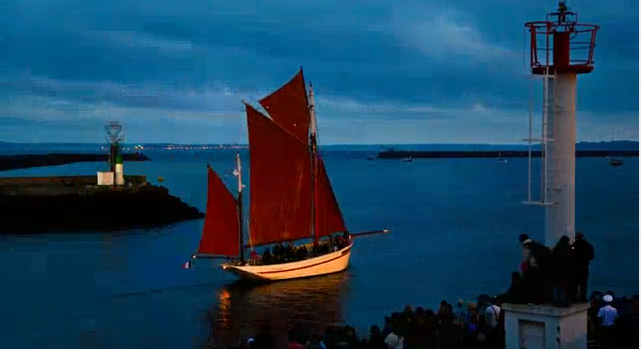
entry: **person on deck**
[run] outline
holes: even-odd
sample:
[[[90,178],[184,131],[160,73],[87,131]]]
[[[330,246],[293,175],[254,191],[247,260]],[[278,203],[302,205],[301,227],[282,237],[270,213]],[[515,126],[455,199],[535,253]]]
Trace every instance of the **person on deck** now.
[[[272,263],[272,256],[269,248],[266,248],[264,252],[263,253],[262,259],[262,263],[266,265]]]
[[[283,249],[280,243],[273,246],[273,259],[275,263],[278,263],[282,261],[282,257]]]
[[[578,270],[576,276],[576,284],[578,288],[578,300],[581,302],[587,302],[587,285],[589,274],[589,263],[594,259],[594,251],[593,247],[584,237],[583,233],[577,230],[575,242],[572,246],[576,257],[577,268]]]
[[[343,236],[339,235],[337,235],[336,238],[336,246],[339,250],[340,249],[344,247],[344,241]]]
[[[300,246],[296,251],[296,260],[303,260],[307,258],[308,254],[307,248],[304,246]]]
[[[250,259],[251,265],[258,265],[259,261],[259,257],[257,253],[253,250],[252,250],[250,254]]]
[[[285,250],[285,261],[293,261],[295,258],[295,253],[292,242],[289,242],[286,247]]]

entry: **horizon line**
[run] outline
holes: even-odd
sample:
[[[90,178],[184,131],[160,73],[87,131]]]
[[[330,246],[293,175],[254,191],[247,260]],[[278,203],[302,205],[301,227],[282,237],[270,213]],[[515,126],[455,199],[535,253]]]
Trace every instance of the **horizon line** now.
[[[510,145],[527,146],[527,142],[521,142],[519,143],[334,143],[322,144],[318,146],[360,146],[383,145],[497,145],[501,146]],[[250,145],[247,143],[189,143],[167,142],[124,142],[120,144],[162,144],[185,145]],[[18,142],[0,141],[0,144],[61,144],[94,145],[107,144],[107,142]],[[576,144],[583,143],[603,143],[624,142],[639,143],[639,140],[618,139],[616,140],[584,141],[577,141]],[[539,144],[541,142],[533,142],[532,145]]]

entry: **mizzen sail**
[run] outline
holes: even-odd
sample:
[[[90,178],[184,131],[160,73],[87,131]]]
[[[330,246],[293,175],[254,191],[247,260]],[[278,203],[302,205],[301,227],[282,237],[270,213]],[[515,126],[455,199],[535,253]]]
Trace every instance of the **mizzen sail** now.
[[[317,178],[316,197],[316,218],[317,222],[316,227],[316,238],[329,235],[336,232],[346,231],[344,220],[337,200],[333,190],[322,159],[318,158],[318,169],[316,173]]]
[[[253,246],[311,237],[311,210],[312,204],[311,179],[311,160],[307,145],[296,136],[267,117],[249,105],[246,106],[250,151],[250,230]]]
[[[310,121],[309,107],[302,68],[297,75],[292,78],[289,82],[273,93],[259,101],[262,107],[266,110],[273,121],[292,134],[302,142],[308,145],[308,136]]]
[[[231,194],[222,181],[208,164],[208,182],[207,207],[202,236],[197,252],[199,254],[208,254],[226,256],[237,256],[239,253],[239,229],[238,206],[236,198]]]

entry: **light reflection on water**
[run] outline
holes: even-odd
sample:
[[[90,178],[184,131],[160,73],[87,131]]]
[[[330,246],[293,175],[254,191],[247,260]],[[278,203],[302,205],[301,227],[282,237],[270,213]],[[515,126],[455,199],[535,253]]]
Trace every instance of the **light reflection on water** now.
[[[349,275],[346,271],[334,274],[311,278],[283,281],[267,284],[258,284],[238,281],[223,287],[217,292],[218,304],[207,312],[206,320],[210,333],[207,347],[221,347],[229,343],[237,343],[257,334],[262,329],[269,328],[270,333],[284,339],[289,328],[302,328],[320,334],[329,326],[343,323],[342,304],[349,291]]]

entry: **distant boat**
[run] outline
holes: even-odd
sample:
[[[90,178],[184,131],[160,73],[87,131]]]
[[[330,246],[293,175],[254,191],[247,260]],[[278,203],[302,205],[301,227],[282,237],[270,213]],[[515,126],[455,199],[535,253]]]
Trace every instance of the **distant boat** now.
[[[609,165],[615,167],[621,166],[623,165],[623,161],[620,159],[610,158],[609,161]]]
[[[499,152],[499,156],[498,161],[502,163],[508,163],[508,160],[507,159],[502,157],[501,154],[501,152]]]
[[[259,102],[271,117],[265,115],[245,102],[249,137],[250,189],[249,221],[251,225],[245,241],[245,222],[243,218],[243,190],[240,155],[236,154],[236,168],[233,172],[238,181],[237,197],[232,194],[217,174],[208,166],[208,183],[207,208],[201,240],[197,252],[192,258],[226,258],[235,260],[221,264],[222,269],[244,279],[271,281],[316,276],[344,271],[348,266],[355,237],[364,235],[386,233],[390,230],[348,234],[338,202],[332,188],[324,162],[317,150],[316,123],[312,89],[307,96],[302,70],[285,85]],[[304,245],[306,250],[303,257],[277,259],[274,263],[264,261],[253,251],[255,247],[292,242],[303,239],[314,239],[311,243]],[[252,257],[248,263],[244,257],[246,248],[252,248]],[[339,245],[321,238],[343,240]],[[339,232],[341,237],[332,237]],[[249,240],[249,247],[243,242]],[[190,261],[184,267],[190,268]]]
[[[403,159],[404,162],[412,162],[413,158],[412,160],[412,156],[410,156],[408,157]]]

